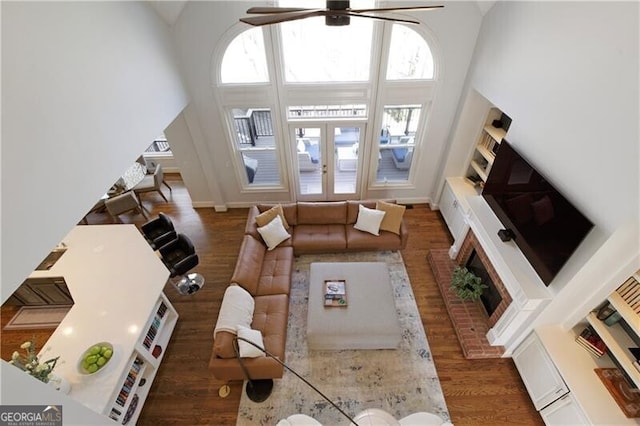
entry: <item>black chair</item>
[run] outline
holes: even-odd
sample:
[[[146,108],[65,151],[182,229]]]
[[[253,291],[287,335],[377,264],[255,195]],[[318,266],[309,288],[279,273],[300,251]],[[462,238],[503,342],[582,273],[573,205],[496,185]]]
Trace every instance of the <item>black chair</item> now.
[[[145,238],[154,250],[156,250],[168,243],[177,238],[177,234],[174,228],[174,226],[170,218],[163,213],[159,213],[158,217],[149,221],[141,226],[141,230]]]
[[[170,278],[176,278],[173,282],[180,294],[192,294],[199,290],[204,284],[204,278],[201,274],[195,273],[187,274],[187,272],[199,264],[199,258],[195,252],[195,248],[189,238],[183,234],[178,234],[176,238],[158,249],[163,262],[170,272]],[[178,281],[176,277],[181,277]]]

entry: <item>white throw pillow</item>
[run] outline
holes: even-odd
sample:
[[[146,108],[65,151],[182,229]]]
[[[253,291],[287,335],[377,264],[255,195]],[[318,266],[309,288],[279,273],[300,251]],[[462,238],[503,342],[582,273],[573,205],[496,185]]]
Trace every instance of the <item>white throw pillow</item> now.
[[[386,212],[374,209],[370,209],[360,204],[359,207],[359,212],[357,220],[353,228],[363,231],[368,232],[374,235],[378,236],[379,234],[380,225]]]
[[[251,329],[243,326],[237,326],[237,336],[248,340],[254,343],[260,347],[264,349],[263,339],[260,331]],[[255,358],[260,357],[265,355],[263,352],[249,343],[238,339],[238,345],[241,358]]]
[[[268,246],[268,250],[272,250],[285,240],[291,237],[284,227],[280,216],[275,216],[275,218],[265,226],[257,228],[258,231],[267,245]]]

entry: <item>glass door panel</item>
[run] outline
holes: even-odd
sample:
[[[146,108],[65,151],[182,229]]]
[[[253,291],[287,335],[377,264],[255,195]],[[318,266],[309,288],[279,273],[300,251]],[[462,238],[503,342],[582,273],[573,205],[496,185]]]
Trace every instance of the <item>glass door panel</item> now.
[[[297,198],[301,200],[314,201],[341,200],[357,198],[360,178],[361,159],[361,141],[364,134],[364,124],[344,124],[324,123],[307,126],[301,125],[292,125],[291,129],[295,155],[295,168],[297,176]]]
[[[334,167],[333,183],[334,190],[334,194],[355,194],[357,190],[359,159],[361,132],[359,127],[334,127],[334,138],[336,167]]]
[[[296,166],[298,187],[297,189],[299,198],[305,198],[308,196],[319,196],[324,197],[326,184],[325,173],[326,166],[323,166],[324,162],[323,150],[321,149],[322,131],[320,127],[299,127],[294,129],[295,137],[294,135],[296,158]]]

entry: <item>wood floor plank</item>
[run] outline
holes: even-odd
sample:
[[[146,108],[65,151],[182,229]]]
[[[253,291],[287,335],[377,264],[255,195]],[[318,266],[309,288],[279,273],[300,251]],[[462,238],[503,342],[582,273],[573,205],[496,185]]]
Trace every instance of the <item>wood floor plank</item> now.
[[[226,398],[218,397],[218,389],[223,383],[215,379],[208,370],[214,328],[224,291],[234,270],[247,216],[248,209],[233,209],[219,214],[212,209],[194,209],[186,189],[179,175],[167,173],[166,178],[172,189],[167,203],[157,193],[144,194],[142,200],[152,218],[162,211],[172,218],[177,230],[192,238],[201,262],[194,270],[205,276],[206,283],[199,292],[191,296],[180,296],[169,283],[165,288],[165,293],[180,315],[173,335],[138,422],[142,425],[235,425],[241,390],[240,382],[231,382],[231,395]],[[434,278],[426,259],[429,249],[451,246],[451,237],[439,213],[424,205],[417,205],[406,210],[405,217],[410,233],[408,246],[402,253],[453,423],[457,426],[470,425],[543,425],[542,420],[533,406],[511,359],[469,360],[464,358]],[[33,335],[32,331],[2,331],[0,346],[2,358],[7,360],[25,337]],[[104,214],[91,214],[88,218],[89,224],[110,223],[110,219]],[[146,220],[140,215],[123,216],[121,221],[141,225]],[[2,326],[11,318],[11,308],[3,307],[1,314]],[[44,343],[51,330],[36,332],[37,340]]]

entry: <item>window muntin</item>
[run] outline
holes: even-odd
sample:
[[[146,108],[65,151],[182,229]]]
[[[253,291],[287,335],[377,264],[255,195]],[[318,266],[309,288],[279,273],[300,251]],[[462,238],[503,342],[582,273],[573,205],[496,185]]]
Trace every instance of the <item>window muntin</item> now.
[[[309,105],[289,106],[287,109],[289,119],[298,119],[302,118],[306,119],[325,118],[367,118],[367,108],[366,104],[352,104],[348,105]]]
[[[274,135],[271,110],[267,108],[235,108],[231,110],[234,132],[234,147],[237,154],[236,159],[238,166],[244,175],[244,183],[250,187],[281,185],[280,169]]]
[[[414,30],[404,25],[393,24],[388,59],[388,63],[386,75],[386,80],[401,80],[430,79],[434,79],[434,64],[432,52],[424,38]]]
[[[220,76],[220,80],[222,84],[263,83],[267,83],[269,79],[263,35],[262,28],[256,27],[243,32],[236,37],[228,46],[223,57]]]

